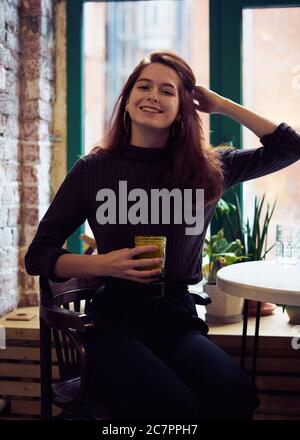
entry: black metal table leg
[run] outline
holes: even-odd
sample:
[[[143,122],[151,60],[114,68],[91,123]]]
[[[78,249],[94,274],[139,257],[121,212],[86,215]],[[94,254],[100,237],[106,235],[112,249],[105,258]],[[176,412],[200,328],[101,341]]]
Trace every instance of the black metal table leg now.
[[[255,384],[256,373],[257,357],[258,351],[259,331],[260,320],[261,308],[261,302],[257,302],[256,312],[255,333],[254,338],[254,342],[252,360],[251,380],[252,384]]]
[[[243,325],[242,344],[241,355],[240,362],[240,366],[243,370],[245,367],[246,345],[247,341],[247,334],[248,316],[248,312],[249,300],[245,299],[243,311]]]

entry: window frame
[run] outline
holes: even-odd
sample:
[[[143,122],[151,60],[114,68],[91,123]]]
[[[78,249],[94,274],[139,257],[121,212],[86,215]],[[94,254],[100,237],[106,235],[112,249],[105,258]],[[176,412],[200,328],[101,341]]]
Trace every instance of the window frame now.
[[[269,8],[280,7],[295,7],[300,6],[300,0],[225,0],[210,0],[210,8],[209,12],[210,22],[210,33],[209,37],[210,45],[210,88],[217,93],[242,105],[242,42],[242,15],[243,9]],[[216,145],[227,142],[232,142],[234,147],[242,149],[242,125],[232,119],[226,117],[221,115],[211,115],[210,119],[211,139],[210,141],[212,145]],[[234,203],[234,194],[236,193],[239,199],[242,213],[243,213],[243,184],[239,184],[226,191],[222,198],[228,202]],[[221,219],[217,221],[213,219],[211,223],[211,232],[216,233],[223,225]],[[228,236],[228,230],[226,225],[224,228],[225,236]],[[233,217],[232,221],[234,225]]]

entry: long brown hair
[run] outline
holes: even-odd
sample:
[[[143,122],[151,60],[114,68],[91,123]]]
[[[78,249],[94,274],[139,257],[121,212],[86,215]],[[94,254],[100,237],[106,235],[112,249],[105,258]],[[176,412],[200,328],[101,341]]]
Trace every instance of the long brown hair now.
[[[218,152],[212,147],[205,144],[202,122],[194,102],[194,91],[196,80],[194,73],[187,63],[176,54],[170,51],[153,51],[137,65],[123,87],[114,108],[110,122],[109,131],[99,146],[94,147],[90,153],[97,154],[105,150],[120,150],[124,144],[130,142],[130,120],[129,113],[126,122],[127,131],[123,119],[127,100],[134,85],[144,68],[151,63],[160,63],[173,69],[178,75],[180,79],[179,98],[179,112],[182,122],[175,121],[170,128],[170,134],[168,142],[171,146],[171,153],[165,176],[165,184],[175,187],[188,188],[199,188],[204,189],[205,205],[215,202],[221,197],[223,180],[222,167]]]

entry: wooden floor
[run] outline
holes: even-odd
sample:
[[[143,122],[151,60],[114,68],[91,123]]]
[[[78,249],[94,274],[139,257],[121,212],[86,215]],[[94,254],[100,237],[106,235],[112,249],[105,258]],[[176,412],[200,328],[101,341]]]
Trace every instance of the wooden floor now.
[[[282,313],[282,309],[278,307],[273,315],[261,318],[259,348],[258,368],[259,372],[256,383],[258,387],[261,403],[256,414],[255,419],[300,419],[300,377],[295,377],[300,375],[300,350],[292,349],[292,337],[300,337],[299,327],[289,324],[287,315]],[[1,417],[30,418],[38,418],[40,413],[39,352],[39,323],[37,307],[28,307],[24,309],[17,309],[18,312],[34,313],[34,318],[29,321],[9,321],[4,317],[0,319],[0,326],[5,327],[6,337],[6,349],[0,349],[0,395],[5,396],[10,402],[11,414]],[[210,325],[209,335],[214,342],[221,347],[238,363],[240,354],[242,326],[242,322],[233,324],[221,325]],[[255,319],[250,317],[248,328],[248,343],[247,369],[249,369],[251,360],[251,349],[253,342]],[[205,309],[201,306],[197,306],[199,316],[203,317]],[[54,366],[54,378],[58,375],[56,366]]]

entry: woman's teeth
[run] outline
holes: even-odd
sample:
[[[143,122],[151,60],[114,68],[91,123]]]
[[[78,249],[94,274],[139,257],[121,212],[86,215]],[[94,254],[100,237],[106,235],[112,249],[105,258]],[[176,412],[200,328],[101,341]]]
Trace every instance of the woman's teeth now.
[[[154,113],[160,113],[160,112],[159,110],[147,107],[141,107],[141,110],[145,112]]]

